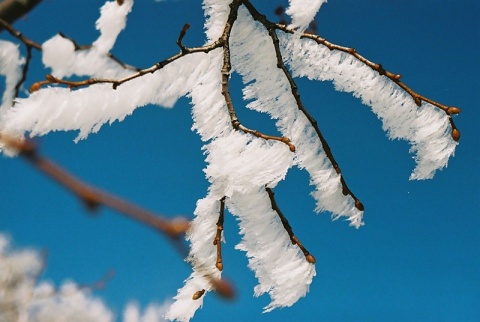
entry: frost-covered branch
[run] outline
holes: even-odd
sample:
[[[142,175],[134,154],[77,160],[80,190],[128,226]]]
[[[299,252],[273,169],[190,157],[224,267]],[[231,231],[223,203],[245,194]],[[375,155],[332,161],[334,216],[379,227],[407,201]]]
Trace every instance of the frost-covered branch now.
[[[275,199],[273,190],[267,187],[266,190],[270,199],[271,204],[272,208],[278,215],[281,221],[283,226],[288,234],[293,245],[297,245],[300,248],[308,262],[314,264],[316,261],[313,255],[311,255],[295,235],[292,228],[289,223],[287,219],[280,209]]]
[[[333,82],[336,90],[349,92],[369,106],[380,119],[389,138],[408,141],[417,164],[410,179],[429,179],[439,169],[443,168],[454,153],[460,134],[451,117],[461,111],[457,108],[443,105],[418,94],[400,81],[400,75],[389,72],[380,65],[369,61],[351,48],[335,45],[318,36],[304,32],[325,0],[291,0],[285,14],[290,16],[291,26],[273,23],[257,10],[249,0],[204,0],[206,41],[203,46],[189,47],[182,44],[190,24],[183,25],[176,42],[180,52],[147,68],[137,70],[113,58],[109,53],[126,22],[134,0],[118,0],[105,3],[96,25],[101,35],[89,46],[82,46],[60,34],[42,44],[42,59],[46,67],[52,70],[45,79],[32,85],[34,92],[27,98],[17,100],[15,106],[7,106],[0,111],[0,131],[16,137],[41,135],[58,130],[79,130],[77,140],[99,130],[103,124],[122,120],[137,108],[150,104],[172,107],[179,97],[189,97],[192,103],[193,130],[197,132],[204,143],[206,162],[205,174],[210,186],[205,197],[197,202],[194,219],[186,233],[186,239],[192,244],[186,260],[192,265],[192,272],[178,292],[166,318],[184,321],[191,319],[210,290],[231,295],[230,285],[220,279],[223,271],[222,251],[224,215],[227,211],[238,219],[242,240],[236,248],[245,252],[258,283],[254,290],[255,297],[266,293],[272,298],[265,311],[292,305],[307,293],[315,273],[315,259],[300,242],[274,198],[273,190],[280,181],[284,180],[290,168],[295,167],[308,172],[313,189],[311,194],[316,203],[316,212],[330,212],[333,219],[346,218],[352,227],[359,228],[363,225],[364,206],[347,185],[336,160],[317,122],[302,101],[296,79],[300,77]],[[275,123],[279,136],[267,135],[240,123],[230,91],[230,79],[234,73],[239,75],[243,84],[243,96],[246,108],[268,115]],[[75,179],[68,184],[91,209],[116,199],[108,195],[99,197],[96,192]],[[43,170],[46,166],[53,178],[60,171],[43,160],[33,148],[18,145],[19,154]],[[17,59],[14,68],[6,68],[8,60],[0,61],[0,67],[10,83],[17,79],[21,59]],[[3,145],[12,148],[14,140],[3,134]],[[10,43],[11,56],[19,56]],[[73,75],[81,77],[79,81],[69,79]]]

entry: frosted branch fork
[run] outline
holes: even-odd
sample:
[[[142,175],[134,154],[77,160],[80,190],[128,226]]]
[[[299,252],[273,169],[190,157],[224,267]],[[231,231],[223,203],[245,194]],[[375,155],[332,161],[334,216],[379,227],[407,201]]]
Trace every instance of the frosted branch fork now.
[[[326,47],[331,50],[337,50],[345,53],[351,55],[364,64],[377,72],[381,75],[387,77],[412,97],[418,107],[422,107],[422,101],[426,102],[444,111],[448,116],[452,130],[451,135],[454,140],[458,142],[460,138],[460,132],[456,126],[451,116],[461,112],[460,108],[453,106],[448,106],[435,101],[416,92],[400,80],[402,75],[390,72],[383,68],[381,64],[372,62],[363,56],[359,54],[355,48],[347,47],[335,44],[318,35],[305,32],[300,35],[300,39],[310,39],[314,41],[318,44]],[[276,29],[293,35],[296,31],[283,24],[274,23],[268,20],[264,15],[260,14],[250,2],[249,0],[242,0],[243,4],[247,7],[253,18],[261,23],[271,32],[272,29]]]

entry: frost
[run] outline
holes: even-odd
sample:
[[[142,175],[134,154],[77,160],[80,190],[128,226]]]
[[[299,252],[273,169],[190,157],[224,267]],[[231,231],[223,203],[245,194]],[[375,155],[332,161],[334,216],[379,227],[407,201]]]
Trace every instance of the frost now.
[[[292,18],[293,35],[276,29],[282,61],[277,57],[274,42],[266,27],[253,19],[245,6],[240,6],[228,40],[231,73],[237,73],[243,81],[243,97],[247,108],[270,116],[280,134],[296,145],[293,153],[283,142],[266,139],[234,129],[222,88],[226,56],[221,46],[207,52],[188,53],[163,65],[153,73],[146,73],[112,88],[111,83],[99,84],[72,90],[56,86],[43,88],[26,98],[17,99],[15,106],[11,107],[14,85],[18,83],[22,61],[15,46],[1,41],[0,71],[8,80],[2,103],[11,105],[0,110],[0,128],[10,135],[43,135],[52,131],[78,131],[78,140],[98,131],[104,124],[122,120],[139,108],[150,104],[170,107],[183,95],[191,99],[193,124],[192,128],[201,138],[206,161],[205,174],[210,184],[207,196],[197,202],[194,219],[187,235],[191,248],[187,259],[193,270],[167,311],[157,306],[149,306],[142,315],[137,304],[132,303],[125,308],[124,317],[127,322],[148,322],[158,319],[161,314],[172,320],[189,321],[203,304],[204,297],[212,290],[212,279],[220,279],[221,273],[215,266],[217,249],[212,245],[221,205],[224,199],[227,210],[238,219],[242,241],[235,247],[245,253],[258,281],[254,291],[255,297],[267,293],[271,300],[265,311],[292,305],[307,293],[315,273],[315,266],[306,261],[301,249],[292,243],[266,190],[274,187],[285,178],[290,167],[297,167],[308,172],[317,212],[330,212],[333,219],[345,218],[356,228],[363,226],[363,211],[357,209],[353,195],[344,192],[341,176],[331,163],[327,148],[294,96],[295,86],[286,76],[282,68],[284,62],[294,77],[306,77],[312,80],[332,81],[336,90],[349,92],[371,108],[381,121],[389,138],[408,140],[417,165],[410,179],[427,179],[433,177],[435,171],[446,166],[457,145],[449,134],[450,126],[447,114],[427,103],[418,108],[410,96],[394,82],[383,76],[349,54],[329,49],[299,35],[311,22],[325,0],[290,0],[287,12]],[[79,76],[118,79],[132,75],[133,71],[120,64],[108,55],[125,23],[134,1],[127,0],[120,6],[116,1],[106,2],[96,25],[101,34],[89,49],[77,50],[72,41],[59,34],[42,44],[44,64],[56,78]],[[25,277],[38,272],[39,260],[34,255],[26,253],[19,257],[16,269],[25,280],[18,305],[21,311],[51,319],[48,312],[67,310],[63,314],[70,317],[80,310],[100,317],[98,321],[110,321],[112,315],[102,302],[81,290],[74,283],[65,283],[57,293],[50,284],[35,285],[34,279]],[[232,0],[203,0],[207,44],[224,44],[225,39],[216,42],[225,30]],[[0,283],[6,281],[7,270],[1,269]],[[200,290],[206,294],[195,300],[191,296]],[[0,252],[7,243],[0,238]]]
[[[298,32],[303,32],[309,25],[313,20],[316,14],[320,8],[323,3],[327,2],[327,0],[289,0],[289,6],[285,12],[292,17],[292,28],[296,28]]]
[[[19,46],[7,41],[0,40],[0,75],[5,76],[5,89],[3,93],[2,102],[0,108],[0,127],[2,114],[6,112],[6,110],[12,106],[13,101],[15,97],[15,89],[17,84],[21,78],[22,70],[21,68],[24,62],[24,60],[20,55],[18,48]]]

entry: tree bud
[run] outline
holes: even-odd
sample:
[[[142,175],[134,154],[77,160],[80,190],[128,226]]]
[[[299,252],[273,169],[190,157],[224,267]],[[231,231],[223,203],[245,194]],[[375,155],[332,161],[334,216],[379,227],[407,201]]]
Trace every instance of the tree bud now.
[[[192,297],[193,300],[197,300],[199,299],[204,295],[205,291],[203,288],[202,290],[195,292]]]
[[[40,89],[42,85],[40,82],[35,82],[37,83],[32,84],[30,88],[29,87],[29,92],[31,93],[36,91]]]
[[[417,96],[415,97],[414,98],[415,104],[419,107],[421,107],[421,98]]]
[[[460,134],[459,130],[455,129],[453,129],[451,135],[454,141],[458,142],[460,138]]]
[[[450,114],[457,114],[461,112],[461,110],[459,108],[455,107],[450,107],[447,109],[447,113]]]

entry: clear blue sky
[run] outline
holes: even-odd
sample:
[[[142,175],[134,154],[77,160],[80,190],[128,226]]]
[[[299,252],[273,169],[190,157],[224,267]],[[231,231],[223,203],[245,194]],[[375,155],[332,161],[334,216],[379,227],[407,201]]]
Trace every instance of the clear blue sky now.
[[[202,309],[195,314],[198,321],[480,321],[480,279],[480,148],[478,94],[480,67],[480,3],[476,0],[413,1],[397,0],[332,0],[323,6],[317,19],[320,34],[334,43],[354,47],[364,56],[383,65],[387,70],[402,74],[404,82],[418,92],[437,101],[463,109],[455,121],[462,134],[461,142],[447,168],[428,181],[408,181],[414,165],[405,142],[387,140],[375,115],[349,94],[336,92],[329,83],[299,81],[300,91],[307,107],[317,120],[351,188],[365,205],[365,226],[356,230],[343,221],[331,222],[328,214],[315,215],[307,175],[293,168],[276,190],[279,204],[299,238],[317,259],[317,274],[306,297],[292,307],[261,314],[262,308],[269,303],[268,296],[253,299],[254,276],[243,253],[233,249],[239,239],[237,223],[228,215],[225,226],[224,273],[236,286],[238,299],[229,303],[210,293]],[[162,236],[109,210],[101,210],[96,216],[86,213],[77,199],[21,160],[0,157],[0,231],[10,233],[18,247],[31,246],[48,251],[48,265],[42,277],[58,284],[69,278],[81,283],[93,283],[111,268],[117,275],[99,295],[119,313],[127,301],[136,298],[143,306],[153,300],[163,302],[175,294],[191,271]],[[184,215],[191,218],[197,199],[204,197],[208,185],[203,173],[204,161],[199,137],[191,131],[190,102],[184,97],[172,110],[149,106],[139,109],[121,123],[104,126],[100,132],[77,144],[73,143],[76,133],[55,133],[39,139],[42,152],[88,182],[166,216]],[[137,0],[128,19],[127,28],[121,35],[112,53],[131,64],[144,68],[177,52],[175,42],[184,23],[192,24],[183,43],[189,46],[204,44],[201,1],[185,0],[168,1]],[[75,1],[46,0],[15,26],[27,36],[41,43],[60,31],[83,44],[91,43],[98,36],[94,26],[101,1]],[[261,115],[239,109],[240,119],[253,128],[270,129],[273,123]],[[251,1],[273,21],[275,6],[283,1]],[[44,78],[45,70],[33,68],[26,85]],[[234,96],[240,98],[240,88],[234,88]],[[33,64],[40,64],[36,52]]]

